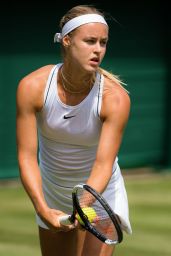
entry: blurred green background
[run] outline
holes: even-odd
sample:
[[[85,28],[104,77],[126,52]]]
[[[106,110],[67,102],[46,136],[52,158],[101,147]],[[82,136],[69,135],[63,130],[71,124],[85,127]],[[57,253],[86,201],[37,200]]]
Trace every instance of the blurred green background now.
[[[170,17],[166,3],[164,5],[162,1],[114,1],[112,4],[107,1],[65,1],[59,6],[58,1],[39,2],[41,1],[11,1],[7,1],[5,6],[1,8],[1,12],[0,21],[1,25],[0,70],[0,85],[1,89],[0,98],[0,169],[0,178],[17,177],[18,175],[16,152],[15,125],[15,117],[16,113],[15,100],[16,90],[20,79],[32,71],[44,65],[57,63],[61,61],[60,50],[60,46],[53,43],[53,36],[58,30],[58,23],[63,14],[69,9],[75,5],[80,4],[95,4],[100,10],[104,11],[110,27],[108,48],[102,66],[116,74],[127,84],[127,88],[130,94],[132,104],[130,118],[119,154],[120,164],[122,168],[129,168],[141,166],[171,166],[171,120],[169,95],[171,95],[170,80],[170,38],[169,34],[170,30]]]
[[[119,154],[119,161],[125,177],[130,203],[130,210],[133,229],[133,235],[125,238],[125,242],[118,247],[115,255],[139,256],[143,255],[170,256],[171,252],[170,240],[171,228],[170,224],[171,186],[171,104],[170,100],[171,92],[170,82],[171,78],[171,42],[170,29],[171,21],[168,4],[163,0],[149,1],[145,0],[139,1],[127,0],[110,1],[62,1],[62,4],[57,1],[12,1],[6,0],[1,8],[0,23],[0,114],[0,240],[0,256],[40,255],[33,208],[20,183],[17,163],[15,126],[16,112],[16,89],[21,78],[43,65],[61,63],[60,46],[53,43],[53,36],[58,30],[58,24],[61,17],[68,9],[79,4],[93,4],[98,8],[105,12],[110,29],[108,48],[102,66],[116,74],[126,83],[132,102],[130,117],[124,136],[122,145]]]

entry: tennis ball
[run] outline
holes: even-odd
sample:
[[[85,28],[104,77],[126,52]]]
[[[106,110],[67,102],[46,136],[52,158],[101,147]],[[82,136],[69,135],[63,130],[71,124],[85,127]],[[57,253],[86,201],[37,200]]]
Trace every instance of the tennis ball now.
[[[93,221],[97,215],[94,209],[90,207],[86,207],[82,208],[82,210],[87,217],[90,223],[93,222]],[[77,219],[81,225],[85,225],[84,224],[78,213],[77,212],[76,217]]]

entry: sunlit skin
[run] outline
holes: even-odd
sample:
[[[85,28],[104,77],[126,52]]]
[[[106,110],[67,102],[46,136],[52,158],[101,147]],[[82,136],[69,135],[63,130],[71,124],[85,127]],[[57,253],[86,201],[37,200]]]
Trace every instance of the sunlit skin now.
[[[105,24],[97,23],[89,23],[79,27],[73,32],[71,37],[66,35],[63,40],[63,43],[66,48],[66,56],[64,59],[64,71],[70,78],[70,82],[75,81],[72,83],[80,86],[80,82],[85,80],[95,72],[97,68],[101,63],[105,54],[108,38],[108,28]],[[74,78],[77,77],[77,79]]]
[[[63,212],[49,208],[43,195],[39,165],[37,159],[37,151],[38,145],[36,115],[42,109],[44,102],[44,92],[47,79],[51,70],[54,65],[47,65],[31,73],[21,80],[17,92],[17,134],[18,158],[22,182],[33,203],[35,210],[48,226],[49,230],[39,228],[41,246],[43,256],[55,256],[59,255],[76,256],[111,256],[113,252],[113,248],[103,244],[90,234],[81,230],[77,224],[77,227],[59,225],[58,217],[64,214]],[[96,157],[89,177],[87,183],[101,193],[104,191],[111,177],[113,162],[117,155],[122,139],[123,131],[128,119],[130,107],[130,100],[128,95],[122,87],[105,77],[101,112],[100,117],[103,124]],[[69,82],[78,90],[86,86],[88,81],[93,77],[105,54],[108,37],[108,28],[105,24],[97,23],[90,23],[81,26],[69,35],[64,37],[62,42],[65,52],[63,70],[64,74],[69,78]],[[79,104],[87,95],[90,91],[88,86],[86,91],[80,94],[71,94],[65,91],[62,85],[61,78],[61,71],[60,69],[57,80],[59,97],[64,104],[73,105]]]

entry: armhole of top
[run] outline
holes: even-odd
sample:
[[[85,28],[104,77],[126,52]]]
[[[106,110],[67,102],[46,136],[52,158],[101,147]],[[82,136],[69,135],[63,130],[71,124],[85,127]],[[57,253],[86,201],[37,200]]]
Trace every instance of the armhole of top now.
[[[104,80],[104,76],[101,74],[99,74],[99,83],[98,94],[97,109],[97,115],[99,118],[100,120],[100,115],[102,103],[102,98],[103,90]]]
[[[53,77],[57,67],[57,65],[55,65],[50,72],[46,85],[46,86],[44,94],[44,107],[46,104],[49,93]]]

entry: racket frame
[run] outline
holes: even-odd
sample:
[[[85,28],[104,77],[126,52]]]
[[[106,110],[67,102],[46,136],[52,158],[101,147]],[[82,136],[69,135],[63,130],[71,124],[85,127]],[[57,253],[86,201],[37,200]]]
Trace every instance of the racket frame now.
[[[75,186],[72,193],[73,204],[74,208],[73,213],[70,218],[71,222],[74,222],[76,213],[77,211],[84,224],[84,228],[93,234],[99,239],[103,242],[109,245],[114,245],[122,242],[123,238],[123,233],[119,224],[118,219],[113,211],[104,198],[92,188],[89,185],[85,184],[79,184]],[[87,217],[82,210],[82,209],[79,204],[79,201],[77,195],[77,190],[81,188],[82,189],[84,189],[93,195],[104,208],[108,214],[112,221],[116,229],[117,234],[118,238],[117,240],[113,240],[106,238],[106,236],[102,234],[97,230],[95,228],[89,221]]]

